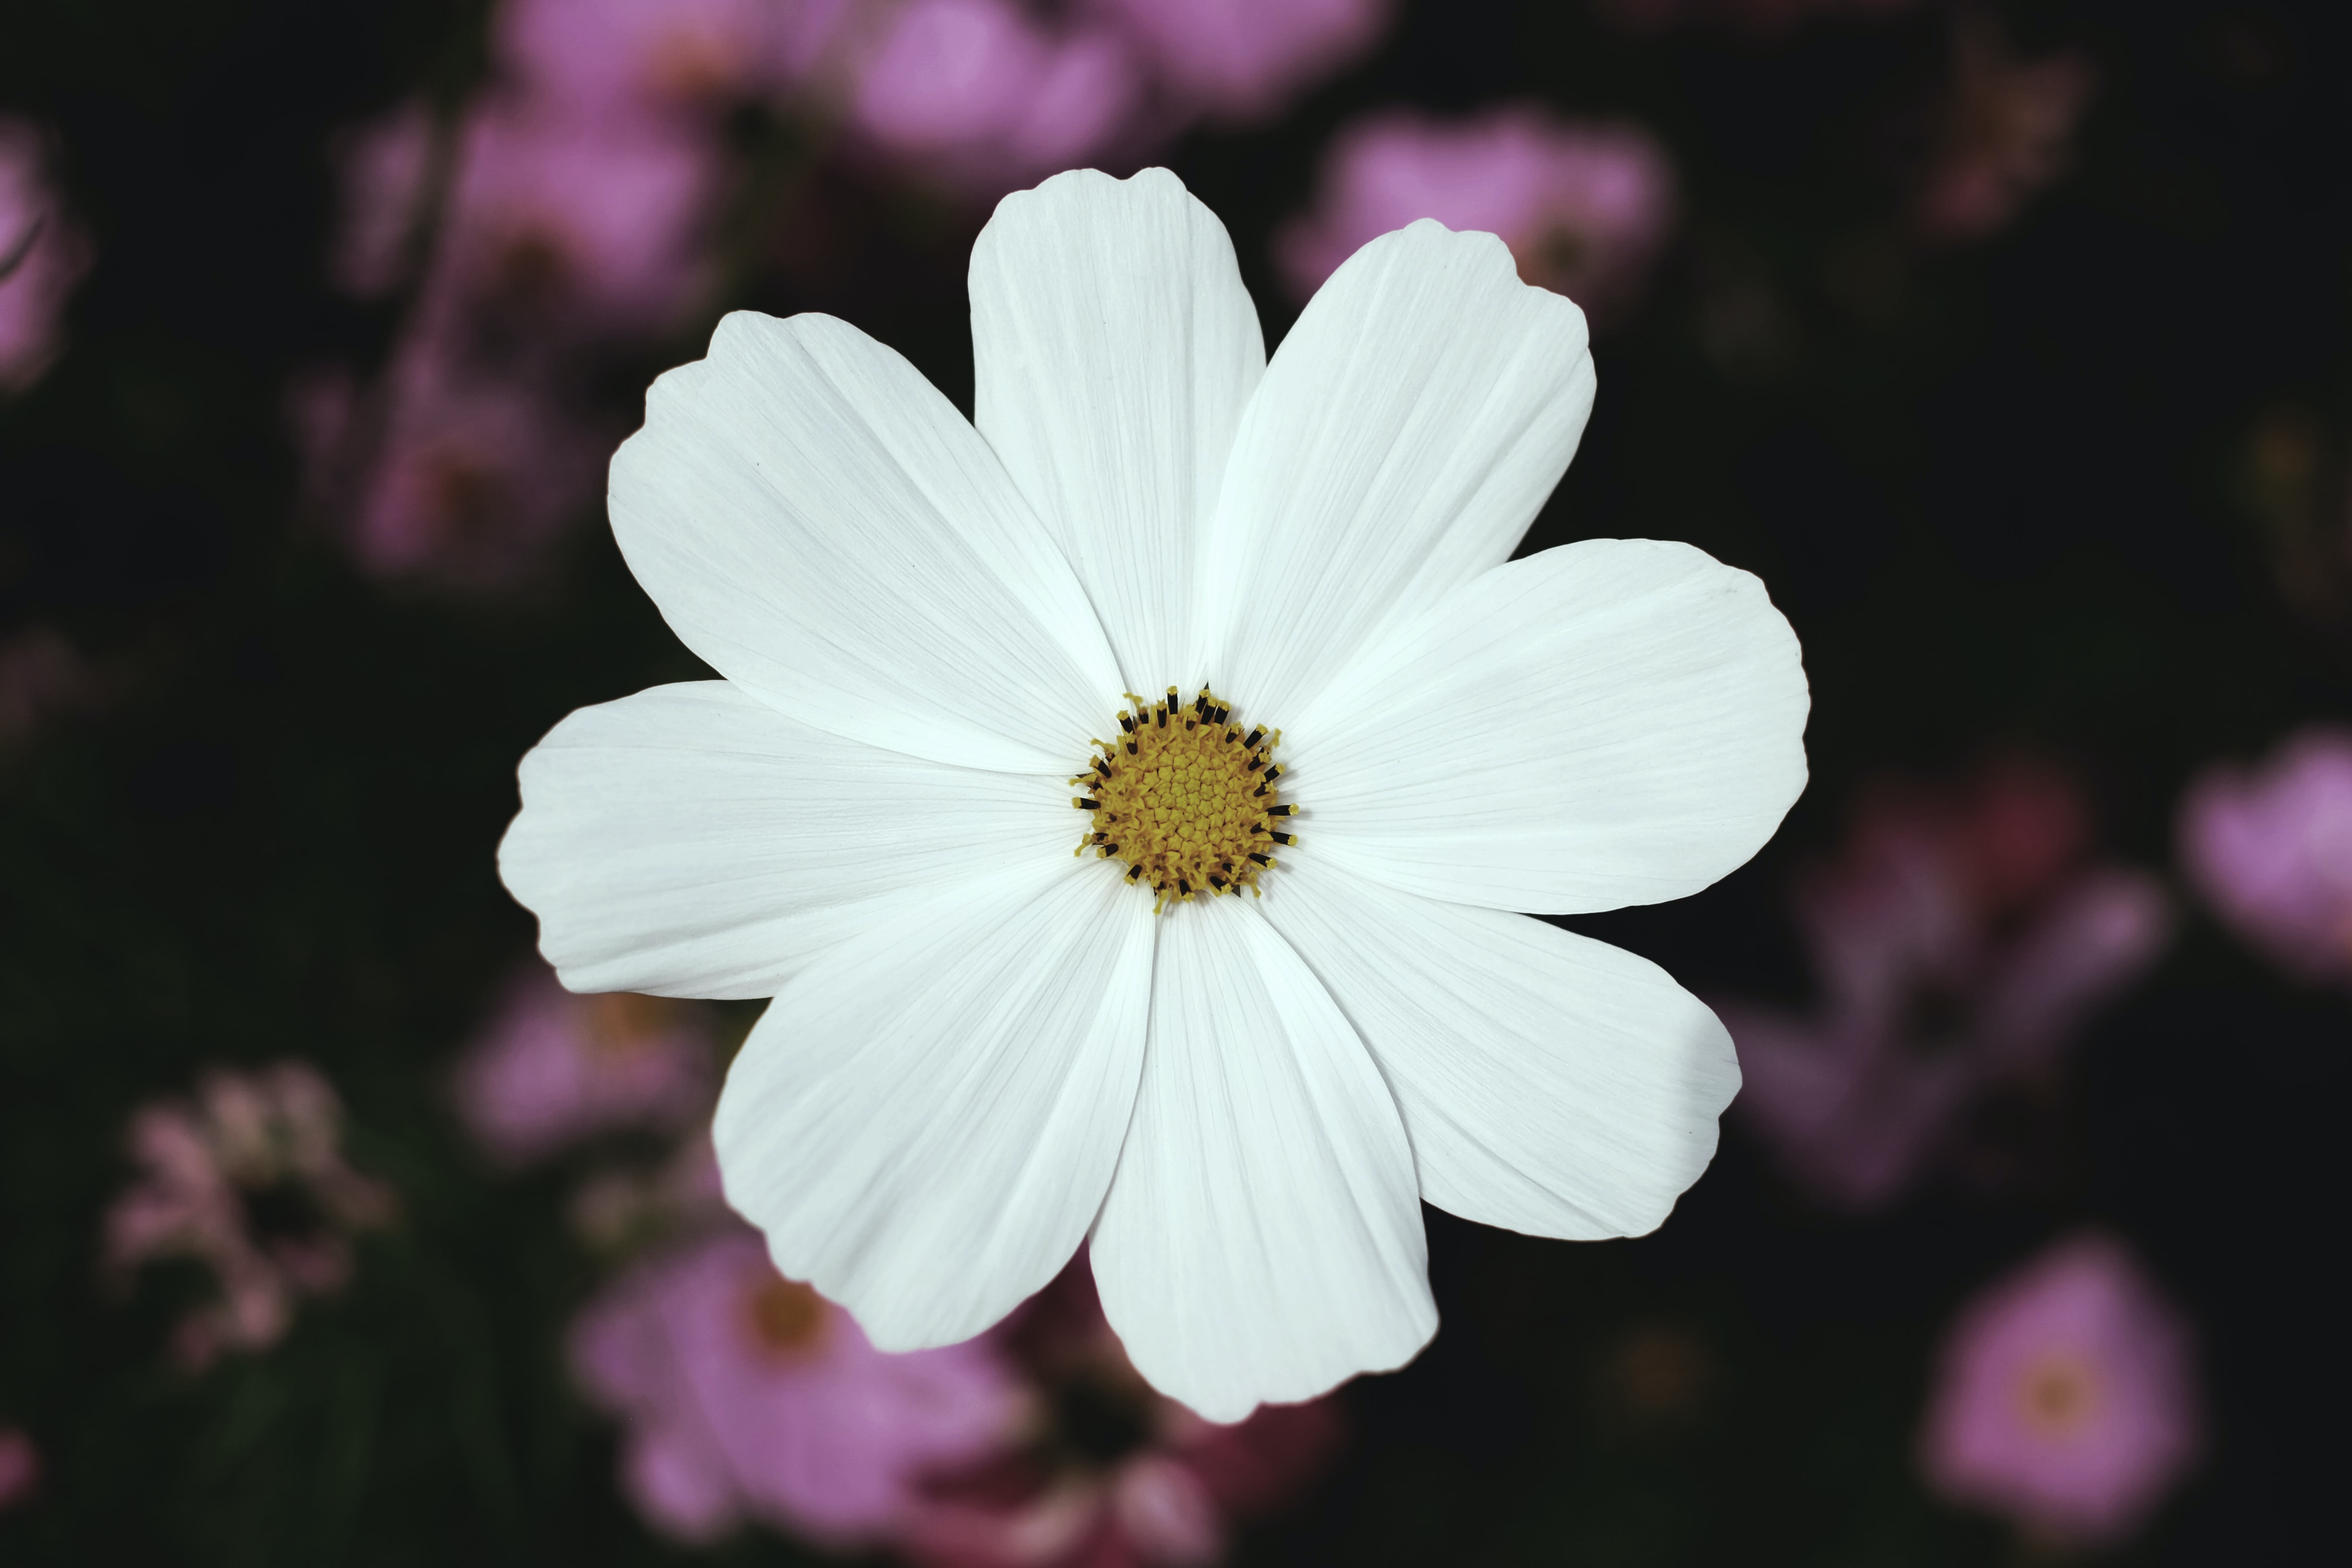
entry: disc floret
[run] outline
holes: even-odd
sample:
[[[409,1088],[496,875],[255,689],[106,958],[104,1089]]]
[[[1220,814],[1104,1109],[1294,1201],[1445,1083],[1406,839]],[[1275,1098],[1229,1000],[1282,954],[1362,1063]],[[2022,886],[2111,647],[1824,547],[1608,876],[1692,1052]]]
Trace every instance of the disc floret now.
[[[1286,828],[1297,807],[1283,801],[1277,781],[1284,772],[1272,757],[1282,732],[1233,722],[1230,706],[1205,686],[1190,704],[1183,703],[1172,685],[1164,698],[1150,701],[1126,692],[1131,707],[1118,712],[1119,739],[1092,742],[1097,752],[1087,771],[1069,781],[1083,791],[1071,804],[1088,815],[1088,828],[1076,853],[1121,860],[1128,865],[1127,880],[1155,890],[1155,912],[1173,902],[1237,892],[1244,886],[1258,894],[1260,874],[1276,864],[1272,851],[1297,841]]]

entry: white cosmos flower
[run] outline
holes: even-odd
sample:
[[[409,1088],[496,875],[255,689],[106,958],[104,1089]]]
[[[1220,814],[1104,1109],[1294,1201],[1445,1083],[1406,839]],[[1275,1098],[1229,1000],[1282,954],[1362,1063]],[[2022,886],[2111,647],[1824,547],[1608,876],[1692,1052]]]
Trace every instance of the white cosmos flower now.
[[[1419,1201],[1527,1234],[1585,1239],[1648,1232],[1707,1164],[1739,1074],[1718,1021],[1652,963],[1520,914],[1596,910],[1690,895],[1751,857],[1802,788],[1807,690],[1793,636],[1756,580],[1681,543],[1596,540],[1508,559],[1575,448],[1595,390],[1582,315],[1567,299],[1521,283],[1500,240],[1423,222],[1370,243],[1328,281],[1269,363],[1227,234],[1169,173],[1072,173],[1004,200],[978,240],[970,272],[978,413],[969,424],[898,355],[835,319],[729,316],[703,361],[667,373],[612,467],[610,516],[627,563],[683,641],[723,675],[575,711],[522,762],[523,809],[500,849],[505,882],[541,918],[542,949],[572,989],[773,999],[728,1076],[715,1131],[729,1199],[764,1230],[777,1266],[842,1303],[885,1349],[940,1345],[984,1331],[1089,1242],[1103,1305],[1139,1369],[1158,1387],[1221,1421],[1410,1360],[1435,1330]],[[1175,686],[1199,730],[1159,760],[1202,771],[1206,793],[1150,795],[1115,715]],[[1095,805],[1128,805],[1121,858],[1074,857],[1094,819],[1070,787],[1101,751],[1128,772]],[[1197,868],[1224,863],[1234,897],[1130,885],[1130,861]],[[1299,815],[1241,823],[1226,804],[1278,799]],[[1189,703],[1211,681],[1233,724],[1204,724]],[[1268,755],[1283,771],[1275,795],[1239,792]]]

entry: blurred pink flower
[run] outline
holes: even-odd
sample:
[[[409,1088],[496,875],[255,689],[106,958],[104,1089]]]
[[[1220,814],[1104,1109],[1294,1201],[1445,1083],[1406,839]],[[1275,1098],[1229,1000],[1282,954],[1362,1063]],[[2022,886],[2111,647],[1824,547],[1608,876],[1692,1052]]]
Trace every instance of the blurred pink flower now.
[[[1391,0],[1092,0],[1097,10],[1117,16],[1136,37],[1172,96],[1223,120],[1255,120],[1271,115],[1295,92],[1361,57],[1385,30],[1394,14]]]
[[[350,551],[362,570],[378,578],[417,581],[463,592],[509,588],[538,573],[564,524],[593,501],[609,446],[572,425],[535,389],[469,371],[441,342],[426,337],[403,346],[368,405],[345,383],[338,409],[336,383],[322,382],[300,415],[317,426],[309,436],[314,460],[359,466],[352,481],[329,492],[348,497],[339,511]]]
[[[697,128],[628,115],[562,114],[525,100],[492,97],[475,105],[460,129],[449,200],[441,222],[427,309],[530,334],[650,335],[673,328],[706,281],[703,241],[719,193],[721,170],[717,146]]]
[[[411,100],[378,120],[350,129],[338,138],[333,153],[338,186],[338,221],[330,247],[329,275],[339,288],[360,298],[378,298],[405,284],[416,258],[415,252],[424,223],[436,153],[436,125],[428,105]]]
[[[1433,217],[1452,229],[1496,232],[1510,247],[1524,279],[1570,296],[1592,315],[1603,318],[1634,294],[1674,220],[1674,174],[1665,153],[1647,132],[1629,125],[1569,125],[1537,106],[1510,106],[1464,121],[1442,122],[1402,110],[1361,119],[1338,134],[1326,154],[1315,207],[1285,228],[1276,239],[1276,257],[1294,292],[1306,298],[1365,242],[1423,217]]]
[[[917,1480],[927,1469],[970,1460],[1000,1444],[1021,1415],[1021,1394],[988,1341],[897,1355],[877,1352],[845,1311],[775,1273],[757,1236],[735,1228],[639,1267],[600,1295],[574,1326],[570,1347],[575,1373],[592,1396],[627,1423],[620,1484],[648,1523],[683,1542],[709,1542],[751,1517],[832,1547],[882,1541],[908,1518]]]
[[[2311,982],[2352,982],[2352,731],[2337,726],[2313,726],[2290,738],[2263,765],[2251,770],[2218,765],[2204,772],[2185,794],[2179,815],[2179,854],[2188,874],[2201,894],[2239,934],[2284,969]]]
[[[0,1511],[5,1511],[28,1500],[38,1488],[42,1468],[39,1453],[30,1436],[20,1428],[7,1425],[0,1427]]]
[[[527,91],[574,112],[599,114],[648,110],[714,110],[764,93],[807,69],[851,7],[854,0],[505,0],[494,26],[499,57]]]
[[[2018,59],[1991,16],[1965,6],[1953,16],[1953,73],[1940,144],[1915,204],[1914,218],[1920,234],[1932,240],[1958,242],[1982,238],[2007,226],[2031,198],[2071,169],[2075,128],[2090,103],[2099,75],[2092,61],[2078,53],[2062,52],[2034,60]]]
[[[46,724],[60,715],[87,710],[101,703],[109,684],[67,640],[51,627],[36,624],[0,644],[0,755],[30,742]]]
[[[1633,32],[1656,32],[1682,23],[1724,26],[1760,37],[1784,33],[1815,17],[1877,18],[1915,8],[1920,0],[1597,0],[1596,8],[1603,16]]]
[[[81,230],[69,220],[50,180],[47,139],[37,128],[22,121],[0,115],[0,395],[22,392],[39,380],[64,348],[63,312],[67,300],[89,264],[90,247]]]
[[[489,1025],[461,1060],[455,1078],[460,1115],[485,1148],[501,1160],[518,1163],[540,1158],[579,1138],[626,1126],[681,1129],[708,1115],[716,1093],[710,1013],[699,1004],[628,994],[578,995],[564,990],[546,966],[535,963],[509,984]]]
[[[2081,799],[2063,776],[2025,762],[2000,763],[1956,796],[1887,796],[1865,805],[1840,863],[1800,886],[1796,910],[1824,994],[1809,1016],[1739,1002],[1717,1006],[1738,1051],[1744,1083],[1737,1106],[1794,1177],[1828,1202],[1859,1210],[1896,1198],[1969,1105],[1990,1087],[2053,1066],[2086,1015],[2140,974],[2169,938],[2172,912],[2156,879],[2126,867],[2080,863],[2087,826]]]
[[[1298,1405],[1262,1405],[1237,1426],[1213,1425],[1153,1391],[1135,1371],[1102,1313],[1085,1255],[990,1335],[1026,1373],[1038,1400],[1027,1441],[926,1489],[929,1500],[900,1542],[900,1551],[926,1568],[1139,1568],[1212,1563],[1223,1560],[1234,1522],[1269,1511],[1293,1498],[1326,1467],[1342,1437],[1338,1407],[1328,1397]]]
[[[257,1351],[276,1342],[289,1328],[299,1296],[333,1294],[347,1282],[351,1268],[350,1234],[387,1223],[395,1209],[391,1190],[349,1167],[340,1151],[341,1107],[326,1081],[307,1064],[290,1061],[256,1071],[215,1070],[205,1077],[194,1100],[169,1100],[143,1106],[131,1120],[128,1148],[140,1174],[106,1214],[104,1258],[109,1270],[122,1279],[141,1264],[169,1258],[191,1258],[212,1272],[219,1296],[182,1321],[173,1337],[174,1356],[192,1370],[206,1365],[225,1350]]]
[[[2189,1335],[2179,1318],[2119,1245],[2095,1234],[2063,1241],[1969,1302],[1948,1332],[1921,1439],[1920,1460],[1931,1485],[1948,1499],[2004,1515],[2038,1535],[2081,1545],[2113,1542],[2138,1526],[2193,1463],[2201,1447]]]
[[[1142,84],[1120,35],[1102,26],[1048,26],[1012,0],[908,0],[865,42],[848,109],[851,124],[887,156],[908,163],[928,176],[978,195],[992,195],[1092,159],[1125,132]]]

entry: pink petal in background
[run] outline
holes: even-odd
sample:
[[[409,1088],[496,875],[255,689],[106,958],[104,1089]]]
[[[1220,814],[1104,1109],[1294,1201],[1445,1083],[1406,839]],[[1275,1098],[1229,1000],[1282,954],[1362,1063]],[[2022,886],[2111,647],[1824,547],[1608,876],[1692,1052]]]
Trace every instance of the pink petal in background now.
[[[626,1423],[622,1486],[650,1524],[684,1542],[706,1542],[752,1518],[827,1545],[846,1546],[886,1539],[915,1509],[917,1481],[929,1469],[973,1460],[1005,1443],[1024,1408],[1021,1393],[989,1341],[896,1355],[876,1351],[845,1311],[775,1273],[757,1236],[733,1227],[642,1265],[609,1288],[584,1312],[572,1333],[572,1363],[584,1389]]]
[[[31,123],[0,114],[0,396],[23,392],[40,379],[65,347],[63,312],[68,300],[90,263],[91,247],[80,228],[69,219],[50,176],[51,151],[47,137]]]
[[[1838,1208],[1873,1210],[1900,1198],[1981,1096],[2055,1067],[2091,1014],[2146,972],[2171,938],[2172,904],[2156,878],[2130,867],[2087,860],[2088,806],[2064,773],[2024,758],[2004,758],[1957,787],[1885,789],[1859,810],[1840,858],[1801,881],[1794,906],[1821,989],[1819,1005],[1806,1012],[1727,998],[1717,1006],[1738,1050],[1744,1079],[1737,1112],[1801,1184]]]
[[[2352,983],[2352,729],[2315,725],[2288,739],[2263,763],[2249,768],[2217,763],[2191,784],[2179,806],[2178,832],[2181,862],[2199,892],[2233,931],[2271,962],[2307,983]]]
[[[850,125],[883,155],[923,178],[988,196],[1085,162],[1122,136],[1140,90],[1139,77],[1124,40],[1112,30],[1092,25],[1048,26],[1011,0],[909,0],[865,42],[848,109]]]
[[[2202,1442],[2188,1328],[2126,1250],[2111,1238],[2087,1234],[2061,1242],[1967,1303],[1948,1334],[1921,1440],[1920,1461],[1930,1484],[1948,1500],[2003,1515],[2038,1535],[2080,1545],[2112,1544],[2137,1531],[2197,1459]]]
[[[1510,247],[1525,280],[1562,292],[1603,321],[1631,302],[1672,226],[1675,202],[1672,164],[1656,141],[1636,126],[1566,123],[1539,107],[1516,104],[1463,121],[1440,121],[1409,110],[1390,110],[1359,121],[1338,133],[1326,154],[1313,205],[1276,237],[1276,258],[1294,293],[1305,299],[1346,258],[1375,237],[1428,216],[1454,229],[1495,232]]]
[[[1097,8],[1118,18],[1138,40],[1173,96],[1222,120],[1248,121],[1267,117],[1300,89],[1330,74],[1365,54],[1386,29],[1393,15],[1391,0],[1093,0]]]
[[[29,1435],[16,1426],[0,1426],[0,1512],[4,1512],[29,1500],[38,1491],[42,1470],[40,1453]]]
[[[680,1130],[709,1112],[717,1089],[711,1016],[703,1005],[628,994],[579,995],[564,990],[543,964],[534,962],[510,982],[490,1022],[459,1063],[456,1081],[460,1115],[483,1146],[497,1158],[516,1164],[542,1157],[580,1138],[625,1126]]]

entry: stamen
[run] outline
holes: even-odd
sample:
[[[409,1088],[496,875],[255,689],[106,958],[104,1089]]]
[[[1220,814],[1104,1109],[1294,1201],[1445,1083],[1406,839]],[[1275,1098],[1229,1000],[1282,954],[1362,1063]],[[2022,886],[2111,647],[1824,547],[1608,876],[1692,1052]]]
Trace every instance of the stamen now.
[[[1097,753],[1071,783],[1081,790],[1072,805],[1093,815],[1077,852],[1127,862],[1126,881],[1155,890],[1155,911],[1180,901],[1250,890],[1261,894],[1260,875],[1276,864],[1268,850],[1296,839],[1275,829],[1272,819],[1296,814],[1271,785],[1283,770],[1272,764],[1271,750],[1281,742],[1280,730],[1232,724],[1232,707],[1204,686],[1188,704],[1173,686],[1154,701],[1127,692],[1132,711],[1122,710],[1118,741],[1094,741]]]

